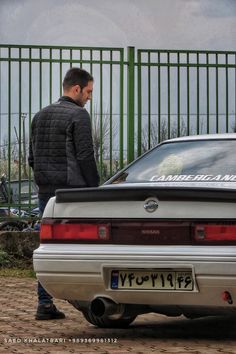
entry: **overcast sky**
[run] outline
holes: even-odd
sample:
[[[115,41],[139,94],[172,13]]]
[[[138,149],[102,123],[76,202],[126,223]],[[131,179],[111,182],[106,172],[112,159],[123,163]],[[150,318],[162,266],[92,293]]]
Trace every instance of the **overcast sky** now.
[[[236,50],[236,0],[39,0],[0,0],[0,44],[28,44],[82,46],[98,46],[121,47],[134,46],[138,48],[173,49],[197,49]]]

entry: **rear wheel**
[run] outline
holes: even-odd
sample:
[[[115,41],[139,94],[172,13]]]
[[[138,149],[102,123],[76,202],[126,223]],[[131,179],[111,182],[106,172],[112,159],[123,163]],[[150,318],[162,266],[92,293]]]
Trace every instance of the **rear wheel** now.
[[[128,316],[122,317],[118,319],[113,319],[107,316],[98,317],[98,316],[93,315],[91,311],[88,309],[83,309],[81,310],[83,314],[85,319],[92,324],[99,327],[106,328],[126,328],[135,320],[136,316]]]

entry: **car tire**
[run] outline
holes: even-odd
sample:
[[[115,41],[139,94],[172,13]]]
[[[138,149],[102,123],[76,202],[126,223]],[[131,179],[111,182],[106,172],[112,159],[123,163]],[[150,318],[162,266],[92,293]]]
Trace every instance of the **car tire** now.
[[[25,224],[20,222],[8,221],[10,222],[7,221],[0,223],[0,231],[22,231],[25,226]]]
[[[80,311],[82,312],[85,319],[90,323],[98,327],[105,328],[126,328],[135,320],[136,316],[130,316],[122,317],[118,319],[112,319],[107,316],[98,317],[92,314],[92,312],[88,309],[84,309]]]

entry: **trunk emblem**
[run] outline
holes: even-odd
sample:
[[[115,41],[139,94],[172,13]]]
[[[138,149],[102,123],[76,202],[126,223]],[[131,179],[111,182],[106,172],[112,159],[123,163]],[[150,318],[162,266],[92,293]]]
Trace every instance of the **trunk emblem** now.
[[[145,201],[144,205],[144,209],[148,212],[150,213],[156,211],[158,207],[158,200],[155,198],[149,198]]]

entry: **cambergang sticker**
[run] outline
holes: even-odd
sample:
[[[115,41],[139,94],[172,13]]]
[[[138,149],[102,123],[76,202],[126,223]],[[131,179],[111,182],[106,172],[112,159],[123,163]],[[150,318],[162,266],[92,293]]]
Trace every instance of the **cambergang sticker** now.
[[[207,175],[209,174],[203,175],[205,174],[199,175],[181,175],[175,174],[173,175],[170,174],[166,175],[155,175],[151,177],[150,181],[157,182],[183,182],[181,181],[192,182],[205,181],[209,182],[213,181],[214,182],[236,182],[236,175]]]

